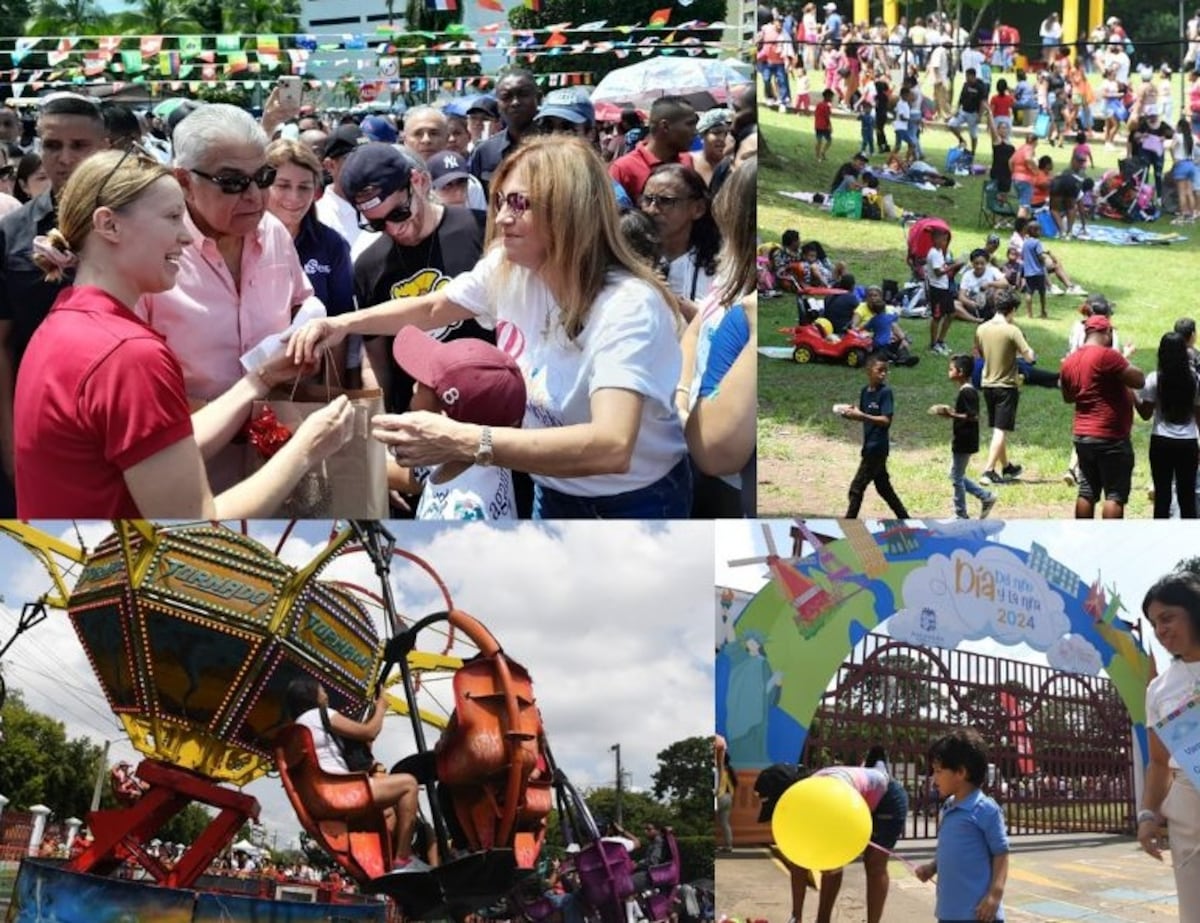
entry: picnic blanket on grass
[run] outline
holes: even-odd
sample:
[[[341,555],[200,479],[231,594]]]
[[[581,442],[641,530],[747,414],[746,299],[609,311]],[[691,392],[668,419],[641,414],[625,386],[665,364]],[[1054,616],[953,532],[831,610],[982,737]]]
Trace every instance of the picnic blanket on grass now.
[[[1142,245],[1165,245],[1188,240],[1184,236],[1174,233],[1159,233],[1135,227],[1090,224],[1085,234],[1080,234],[1078,240],[1121,246]]]

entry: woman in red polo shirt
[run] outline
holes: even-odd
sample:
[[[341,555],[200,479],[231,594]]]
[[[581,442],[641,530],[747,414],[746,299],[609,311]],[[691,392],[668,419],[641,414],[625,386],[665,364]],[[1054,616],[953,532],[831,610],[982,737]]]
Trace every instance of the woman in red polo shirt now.
[[[133,150],[98,153],[77,167],[58,202],[58,228],[34,243],[34,260],[52,279],[75,267],[74,285],[64,288],[28,346],[17,378],[14,409],[17,508],[20,518],[239,518],[263,515],[276,508],[305,472],[347,441],[352,412],[343,398],[312,416],[259,472],[214,499],[206,479],[203,458],[230,441],[247,418],[253,401],[266,395],[270,385],[295,373],[286,366],[247,374],[225,394],[191,415],[178,362],[160,337],[131,311],[140,296],[174,286],[180,252],[192,240],[183,223],[185,197],[169,169]]]

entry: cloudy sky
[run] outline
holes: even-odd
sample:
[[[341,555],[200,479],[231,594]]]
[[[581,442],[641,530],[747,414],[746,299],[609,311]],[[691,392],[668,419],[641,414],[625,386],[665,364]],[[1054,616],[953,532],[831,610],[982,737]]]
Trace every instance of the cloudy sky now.
[[[614,744],[619,743],[629,786],[649,789],[658,751],[681,738],[713,732],[712,644],[713,528],[712,523],[593,523],[442,526],[392,522],[398,545],[426,559],[441,573],[457,606],[483,621],[511,656],[529,668],[555,757],[579,787],[614,784]],[[110,761],[139,758],[109,709],[65,613],[52,612],[46,621],[19,639],[3,660],[7,686],[22,690],[29,706],[62,719],[69,735],[111,741]],[[48,589],[48,577],[32,556],[9,538],[0,538],[0,642],[9,639],[22,604]],[[416,618],[444,607],[433,581],[407,562],[396,561],[391,574],[397,609]],[[261,801],[263,822],[282,848],[299,829],[278,781],[267,778],[245,789]],[[290,564],[307,563],[329,534],[329,523],[304,523],[292,534],[280,555]],[[388,764],[414,749],[406,717],[389,716],[375,753]],[[72,543],[92,548],[111,530],[106,523],[42,524],[43,529]],[[378,582],[365,554],[339,559],[324,575],[374,589]],[[279,522],[251,523],[250,534],[273,549],[284,527]]]
[[[1034,520],[1005,523],[990,540],[1027,552],[1034,540],[1044,546],[1052,557],[1070,568],[1088,583],[1100,574],[1106,587],[1115,585],[1126,606],[1125,620],[1142,622],[1144,639],[1149,639],[1161,671],[1168,657],[1153,638],[1153,633],[1141,613],[1141,601],[1148,587],[1184,557],[1200,555],[1200,537],[1193,524],[1178,520],[1152,522],[1144,520],[1076,522],[1072,520]],[[753,592],[764,586],[766,570],[762,565],[730,567],[728,561],[767,554],[762,522],[719,523],[716,536],[716,584]],[[1004,647],[992,641],[964,642],[962,649],[1044,663],[1046,658],[1026,646]],[[764,523],[770,528],[778,551],[785,556],[791,552],[790,520],[775,520]],[[841,535],[837,521],[812,520],[809,525],[820,534]]]

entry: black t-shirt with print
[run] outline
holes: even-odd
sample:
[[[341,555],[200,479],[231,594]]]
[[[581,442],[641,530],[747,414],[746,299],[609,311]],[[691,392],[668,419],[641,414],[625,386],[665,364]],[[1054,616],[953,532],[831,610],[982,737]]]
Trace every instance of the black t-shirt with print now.
[[[427,294],[443,287],[454,277],[473,268],[481,256],[483,249],[483,230],[476,216],[470,209],[460,206],[446,206],[443,218],[434,233],[414,246],[400,247],[384,234],[359,255],[354,266],[355,294],[359,308],[370,307],[395,298]],[[414,379],[398,367],[393,360],[391,385],[385,398],[388,411],[397,413],[407,411],[410,402]],[[494,333],[483,328],[475,320],[468,320],[427,332],[443,342],[468,335],[495,343]],[[387,352],[390,358],[392,338],[388,338]]]

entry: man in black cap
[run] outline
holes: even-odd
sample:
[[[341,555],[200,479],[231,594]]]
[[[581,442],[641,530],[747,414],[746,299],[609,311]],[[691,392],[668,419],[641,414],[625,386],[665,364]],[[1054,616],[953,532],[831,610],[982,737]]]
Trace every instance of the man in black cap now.
[[[17,369],[30,338],[48,312],[61,288],[73,282],[73,272],[69,270],[62,282],[48,282],[32,261],[33,238],[46,235],[57,223],[57,198],[76,167],[92,153],[107,148],[105,126],[98,104],[90,98],[70,93],[54,93],[44,99],[38,113],[38,133],[41,140],[43,167],[50,180],[50,189],[0,220],[0,517],[15,517],[15,498],[12,491],[13,465],[13,390]]]
[[[342,169],[346,156],[367,141],[357,124],[350,123],[338,126],[326,141],[322,164],[332,180],[316,203],[317,218],[323,223],[341,233],[353,249],[355,242],[361,233],[357,211],[347,195],[341,182]]]
[[[380,234],[355,260],[355,290],[358,306],[365,308],[396,298],[423,295],[445,286],[453,277],[474,267],[483,251],[483,227],[467,207],[437,203],[430,198],[431,180],[428,170],[414,167],[414,163],[392,145],[372,143],[356,148],[341,168],[341,183],[347,197],[353,202],[362,223]],[[414,380],[393,362],[390,341],[384,350],[368,349],[390,413],[407,411]],[[442,342],[470,335],[494,343],[494,335],[471,320],[427,332]]]
[[[470,142],[468,154],[481,143],[495,134],[500,124],[500,118],[499,109],[495,99],[489,95],[481,94],[466,102],[464,108]]]
[[[525,70],[511,70],[498,82],[496,93],[496,101],[506,126],[504,131],[477,145],[470,158],[469,172],[483,184],[486,190],[493,174],[509,151],[514,148],[530,129],[538,110],[540,96],[533,74]]]

